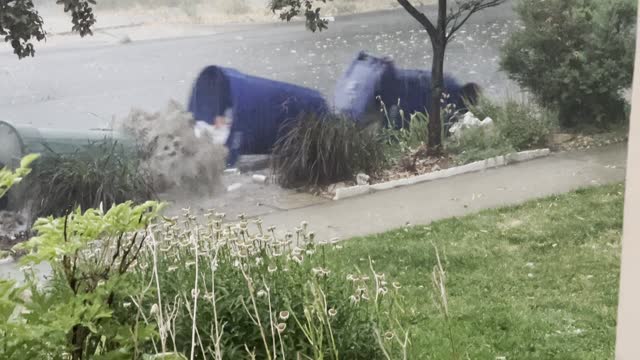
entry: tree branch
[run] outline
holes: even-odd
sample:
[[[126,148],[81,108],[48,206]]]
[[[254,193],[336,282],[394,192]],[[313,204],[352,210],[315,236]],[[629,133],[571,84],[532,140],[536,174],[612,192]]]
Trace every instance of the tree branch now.
[[[397,0],[400,5],[413,17],[424,27],[431,38],[434,39],[436,36],[437,32],[436,28],[426,15],[418,10],[407,0]]]
[[[457,8],[455,11],[451,7],[450,13],[447,17],[447,28],[451,24],[450,30],[446,36],[447,41],[451,39],[455,34],[469,19],[472,15],[485,9],[498,6],[505,2],[507,0],[468,0],[464,1],[460,0],[456,0]]]

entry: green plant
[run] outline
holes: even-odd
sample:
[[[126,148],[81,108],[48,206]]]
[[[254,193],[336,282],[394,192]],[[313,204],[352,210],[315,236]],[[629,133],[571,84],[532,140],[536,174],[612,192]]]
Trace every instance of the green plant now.
[[[33,225],[37,235],[26,242],[16,246],[16,250],[29,252],[20,261],[26,268],[26,285],[18,286],[13,282],[2,280],[0,284],[4,291],[0,307],[0,357],[7,360],[28,358],[51,359],[137,359],[142,355],[142,345],[155,334],[153,328],[139,323],[133,318],[119,316],[118,308],[122,308],[122,299],[139,285],[130,281],[130,270],[135,264],[140,251],[147,238],[145,229],[156,217],[162,205],[151,201],[135,207],[129,202],[112,207],[106,212],[92,208],[83,213],[78,210],[62,218],[41,218]],[[42,262],[47,262],[51,267],[51,274],[45,285],[39,284],[31,267]]]
[[[468,105],[469,110],[479,119],[491,118],[494,122],[499,136],[503,142],[511,146],[514,150],[519,151],[548,146],[549,138],[552,132],[557,125],[557,114],[553,111],[542,108],[526,98],[519,100],[512,98],[507,99],[504,103],[500,104],[485,97],[481,97],[477,104]]]
[[[502,50],[501,67],[508,72],[509,76],[534,95],[542,105],[558,111],[563,126],[571,126],[590,123],[603,127],[626,121],[625,102],[620,93],[631,85],[635,46],[636,0],[548,0],[543,1],[520,1],[516,8],[523,25],[522,29],[514,32]]]
[[[378,132],[367,129],[362,129],[354,122],[344,118],[329,114],[325,115],[308,114],[302,116],[284,131],[284,136],[274,145],[272,166],[278,183],[286,187],[327,185],[332,183],[353,179],[359,171],[372,175],[376,174],[385,164],[385,156],[381,138]]]
[[[0,199],[4,197],[10,189],[10,188],[19,183],[31,172],[31,165],[34,161],[38,159],[39,155],[37,154],[31,154],[26,156],[22,159],[20,163],[20,167],[13,171],[12,171],[5,167],[0,168]]]
[[[542,109],[526,101],[522,101],[508,100],[502,107],[502,116],[497,118],[496,124],[501,136],[514,147],[515,150],[519,151],[542,147],[545,147],[548,143],[549,138],[556,123],[557,116],[549,110]]]
[[[32,189],[25,195],[33,200],[35,216],[65,216],[79,207],[83,210],[102,207],[108,209],[114,204],[118,204],[131,200],[139,203],[154,198],[153,185],[148,181],[140,161],[116,141],[89,144],[76,152],[69,154],[58,154],[51,151],[44,152],[42,156],[34,165],[33,173],[28,183]]]

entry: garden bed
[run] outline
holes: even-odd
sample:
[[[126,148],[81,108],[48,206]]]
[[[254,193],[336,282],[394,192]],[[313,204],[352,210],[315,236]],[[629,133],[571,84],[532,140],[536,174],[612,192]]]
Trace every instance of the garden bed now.
[[[447,178],[453,176],[500,167],[513,163],[521,162],[547,156],[551,153],[549,149],[537,149],[498,156],[458,166],[454,166],[455,164],[450,157],[445,157],[431,160],[433,165],[423,166],[423,170],[432,169],[421,174],[411,175],[390,180],[384,181],[374,181],[369,184],[358,184],[351,186],[333,186],[328,188],[323,194],[331,197],[335,200],[340,200],[377,191],[382,191],[404,186],[412,185],[424,182]],[[452,166],[444,168],[440,168],[439,163],[446,164],[451,164]],[[404,174],[398,171],[397,175]]]

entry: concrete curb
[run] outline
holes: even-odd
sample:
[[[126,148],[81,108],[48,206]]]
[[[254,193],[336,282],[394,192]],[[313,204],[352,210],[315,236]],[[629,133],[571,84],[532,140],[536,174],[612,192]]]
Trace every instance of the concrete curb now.
[[[333,200],[341,200],[373,192],[389,190],[395,188],[446,178],[467,173],[483,171],[489,169],[500,167],[515,163],[523,162],[547,156],[551,153],[550,149],[546,148],[544,149],[531,150],[499,156],[479,161],[456,167],[441,170],[421,175],[370,185],[361,185],[337,189]]]

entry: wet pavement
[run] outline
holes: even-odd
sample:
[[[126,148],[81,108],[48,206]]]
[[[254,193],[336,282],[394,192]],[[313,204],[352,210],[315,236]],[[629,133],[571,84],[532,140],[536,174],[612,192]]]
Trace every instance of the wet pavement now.
[[[426,32],[403,9],[340,17],[330,24],[330,29],[321,33],[310,33],[301,23],[198,27],[197,36],[133,42],[126,44],[96,45],[88,38],[86,43],[77,40],[72,46],[40,47],[36,57],[18,61],[7,45],[0,48],[0,119],[43,127],[86,128],[109,127],[114,117],[122,118],[135,106],[148,111],[164,108],[169,99],[186,102],[192,82],[203,67],[214,64],[233,67],[250,74],[286,81],[318,89],[331,99],[335,82],[358,52],[362,50],[378,56],[392,56],[400,68],[430,68],[431,48]],[[508,4],[474,15],[449,46],[446,70],[464,81],[475,81],[484,87],[489,95],[496,96],[517,92],[515,88],[498,69],[499,48],[515,25],[512,5]],[[115,29],[116,37],[126,33],[127,29]],[[426,13],[434,17],[434,7],[426,7]]]

